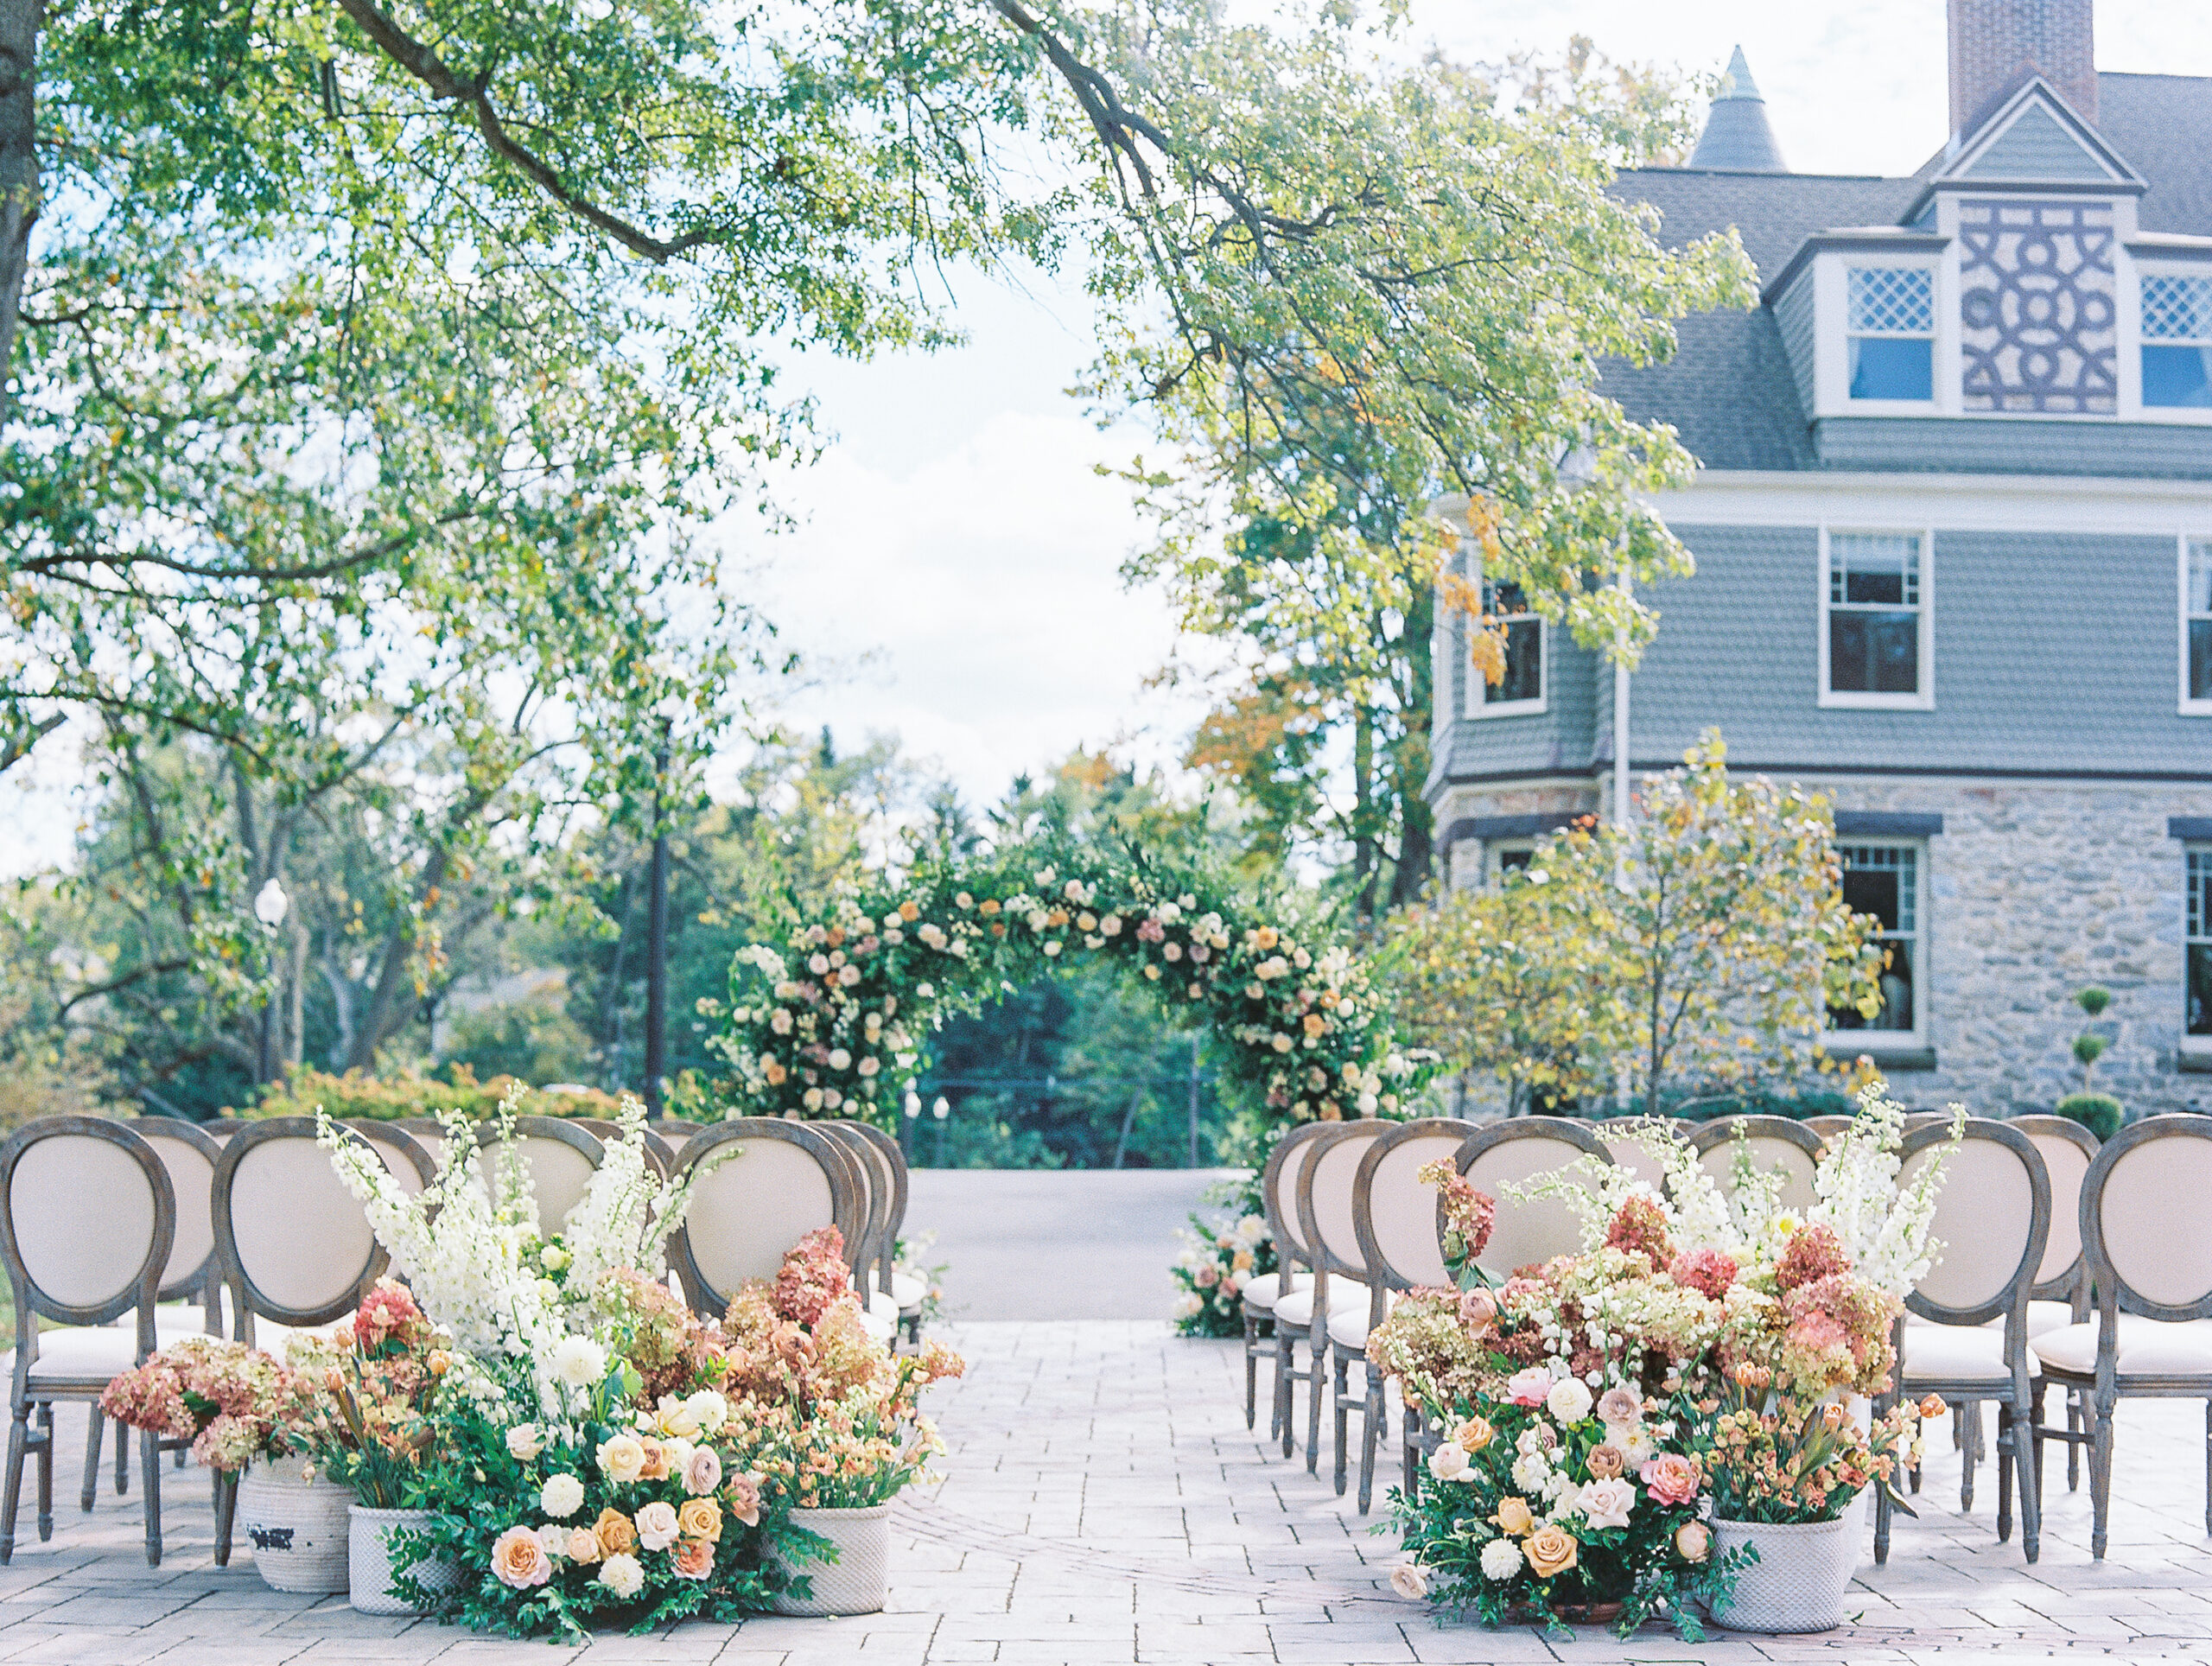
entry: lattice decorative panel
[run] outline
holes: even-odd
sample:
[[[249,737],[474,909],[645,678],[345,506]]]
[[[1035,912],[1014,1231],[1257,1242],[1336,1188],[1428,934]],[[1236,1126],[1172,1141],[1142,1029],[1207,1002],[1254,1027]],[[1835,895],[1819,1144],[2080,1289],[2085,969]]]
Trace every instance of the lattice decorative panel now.
[[[2142,334],[2145,339],[2197,341],[2212,340],[2212,277],[2164,275],[2144,277],[2141,289]]]
[[[2108,204],[1984,200],[1961,203],[1961,345],[1964,355],[1963,404],[1967,410],[2061,414],[2113,414],[2116,409],[2117,364],[2113,214]]]
[[[1849,330],[1851,334],[1933,334],[1933,273],[1923,268],[1852,268],[1848,273]]]

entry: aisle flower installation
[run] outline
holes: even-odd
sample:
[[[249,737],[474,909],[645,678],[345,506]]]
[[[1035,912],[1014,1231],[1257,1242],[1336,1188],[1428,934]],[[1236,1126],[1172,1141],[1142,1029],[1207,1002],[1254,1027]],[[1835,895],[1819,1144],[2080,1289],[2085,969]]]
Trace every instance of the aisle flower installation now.
[[[1174,1312],[1179,1335],[1224,1338],[1243,1334],[1243,1288],[1250,1280],[1278,1270],[1275,1247],[1266,1220],[1259,1175],[1249,1172],[1207,1187],[1203,1201],[1230,1212],[1227,1224],[1211,1223],[1194,1212],[1181,1236],[1185,1247],[1170,1273],[1179,1289]]]
[[[1491,1284],[1476,1267],[1496,1205],[1443,1164],[1425,1174],[1441,1189],[1458,1290],[1412,1292],[1370,1339],[1370,1353],[1444,1438],[1414,1497],[1395,1499],[1409,1560],[1395,1581],[1400,1590],[1497,1625],[1519,1613],[1545,1623],[1604,1618],[1626,1632],[1657,1616],[1694,1639],[1703,1606],[1723,1624],[1769,1626],[1774,1616],[1751,1611],[1785,1557],[1815,1556],[1786,1570],[1793,1587],[1833,1587],[1833,1600],[1804,1607],[1815,1618],[1834,1610],[1848,1580],[1846,1511],[1863,1491],[1917,1464],[1919,1419],[1941,1402],[1868,1416],[1864,1402],[1887,1387],[1902,1299],[1941,1249],[1928,1238],[1942,1165],[1932,1163],[1903,1192],[1897,1185],[1903,1113],[1874,1090],[1819,1161],[1816,1205],[1801,1218],[1780,1205],[1781,1177],[1756,1173],[1743,1155],[1725,1192],[1667,1123],[1636,1127],[1664,1174],[1665,1190],[1588,1158],[1507,1190],[1509,1197],[1558,1199],[1580,1213],[1586,1248]],[[1831,1523],[1816,1554],[1771,1528]]]

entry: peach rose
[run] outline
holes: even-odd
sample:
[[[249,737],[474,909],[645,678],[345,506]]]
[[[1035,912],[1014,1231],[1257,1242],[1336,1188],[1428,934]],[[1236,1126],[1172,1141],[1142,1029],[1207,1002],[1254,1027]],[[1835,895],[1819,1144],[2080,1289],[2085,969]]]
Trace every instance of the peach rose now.
[[[664,1501],[655,1500],[646,1504],[636,1512],[635,1521],[639,1541],[645,1549],[651,1551],[666,1549],[678,1536],[677,1517],[674,1507]]]
[[[568,1531],[565,1555],[570,1561],[583,1565],[596,1563],[601,1559],[602,1553],[598,1536],[592,1528],[580,1526]]]
[[[715,1552],[713,1544],[709,1541],[695,1538],[683,1540],[677,1545],[671,1557],[671,1569],[677,1578],[704,1581],[713,1571]]]
[[[718,1542],[722,1529],[721,1512],[715,1502],[710,1497],[693,1497],[686,1501],[677,1510],[678,1529],[683,1537]]]
[[[1609,1443],[1602,1443],[1591,1448],[1586,1461],[1587,1473],[1592,1479],[1607,1479],[1621,1477],[1624,1469],[1624,1457],[1620,1448]]]
[[[1523,1547],[1530,1568],[1539,1578],[1549,1579],[1577,1566],[1579,1543],[1575,1538],[1556,1524],[1546,1524],[1529,1536]]]
[[[667,1478],[670,1472],[669,1456],[665,1447],[658,1440],[650,1436],[641,1435],[637,1438],[644,1453],[638,1479],[655,1481]]]
[[[1655,1502],[1665,1505],[1680,1505],[1694,1502],[1700,1486],[1700,1476],[1696,1464],[1680,1453],[1662,1453],[1643,1463],[1637,1475]]]
[[[757,1473],[746,1472],[730,1478],[723,1491],[732,1517],[747,1527],[758,1527],[761,1502],[760,1484],[763,1478]]]
[[[1692,1521],[1683,1523],[1677,1530],[1674,1538],[1675,1550],[1687,1561],[1700,1562],[1705,1560],[1710,1550],[1711,1535],[1706,1524],[1700,1522]]]
[[[1471,1417],[1459,1426],[1454,1434],[1455,1443],[1470,1453],[1484,1449],[1495,1437],[1495,1430],[1488,1421],[1478,1415]]]
[[[1473,1335],[1479,1336],[1486,1332],[1495,1322],[1497,1313],[1496,1299],[1487,1288],[1478,1288],[1465,1292],[1459,1296],[1459,1314],[1462,1323]]]
[[[634,1552],[637,1545],[636,1529],[627,1517],[610,1507],[604,1510],[593,1527],[603,1555],[610,1556]]]
[[[1617,1386],[1608,1389],[1599,1399],[1597,1409],[1600,1420],[1609,1426],[1632,1426],[1640,1422],[1643,1414],[1643,1403],[1641,1396],[1628,1388]]]
[[[551,1575],[551,1566],[533,1529],[524,1526],[513,1526],[499,1536],[492,1550],[493,1571],[501,1582],[519,1591],[547,1583]]]
[[[1525,1535],[1534,1527],[1533,1511],[1526,1500],[1517,1496],[1510,1496],[1501,1499],[1495,1519],[1501,1530],[1510,1535]]]
[[[1930,1420],[1942,1416],[1948,1408],[1947,1403],[1940,1395],[1930,1394],[1923,1398],[1918,1408],[1921,1419]]]

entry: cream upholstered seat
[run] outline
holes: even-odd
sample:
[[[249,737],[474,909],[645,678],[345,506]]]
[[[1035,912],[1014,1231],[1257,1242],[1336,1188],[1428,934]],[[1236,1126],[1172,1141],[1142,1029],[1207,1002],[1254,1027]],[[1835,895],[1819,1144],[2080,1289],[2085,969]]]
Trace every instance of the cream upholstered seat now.
[[[696,1175],[689,1212],[671,1240],[671,1256],[696,1310],[716,1317],[747,1281],[773,1279],[789,1252],[810,1233],[835,1225],[849,1249],[865,1224],[866,1205],[843,1146],[816,1127],[798,1122],[749,1118],[726,1120],[692,1135],[678,1155],[678,1173]]]
[[[1310,1338],[1312,1311],[1310,1294],[1302,1307],[1295,1300],[1300,1282],[1311,1286],[1313,1253],[1304,1237],[1296,1201],[1297,1181],[1314,1142],[1333,1124],[1313,1122],[1280,1133],[1260,1176],[1262,1205],[1275,1249],[1280,1273],[1292,1275],[1294,1290],[1286,1297],[1278,1283],[1278,1298],[1270,1308],[1261,1308],[1247,1300],[1240,1304],[1243,1320],[1247,1427],[1254,1427],[1256,1369],[1259,1358],[1269,1359],[1272,1376],[1270,1439],[1280,1439],[1285,1459],[1294,1452],[1294,1356],[1298,1340]],[[1258,1327],[1268,1324],[1270,1334],[1262,1339]]]
[[[2164,1322],[2122,1313],[2119,1317],[2113,1370],[2120,1379],[2212,1375],[2212,1322],[2202,1320]],[[2100,1325],[2092,1321],[2048,1332],[2037,1339],[2034,1352],[2045,1366],[2083,1376],[2093,1376],[2096,1367]]]
[[[1802,1122],[1772,1116],[1745,1116],[1719,1118],[1697,1129],[1689,1140],[1701,1166],[1726,1193],[1733,1192],[1738,1160],[1747,1156],[1755,1171],[1763,1175],[1779,1169],[1785,1176],[1779,1199],[1785,1207],[1802,1212],[1818,1201],[1813,1181],[1823,1136]]]
[[[1246,1281],[1241,1288],[1242,1298],[1251,1307],[1263,1310],[1273,1310],[1282,1290],[1283,1274],[1275,1272],[1258,1275]],[[1313,1282],[1311,1272],[1300,1272],[1290,1275],[1292,1290],[1310,1289]]]
[[[2028,1335],[2032,1339],[2077,1323],[2069,1303],[2056,1300],[2030,1300],[2026,1320]],[[1909,1312],[1906,1320],[1908,1327],[1914,1330],[1944,1328]],[[2001,1316],[1987,1321],[1984,1328],[2000,1331],[2005,1321]]]
[[[45,1542],[53,1531],[54,1404],[59,1401],[95,1402],[116,1373],[143,1361],[156,1347],[155,1310],[161,1278],[172,1256],[176,1210],[168,1169],[149,1143],[122,1122],[86,1116],[55,1116],[20,1128],[0,1149],[0,1251],[12,1286],[16,1311],[15,1347],[9,1358],[11,1422],[0,1526],[0,1563],[11,1559],[25,1459],[37,1458],[39,1536]],[[146,1555],[150,1565],[160,1561],[159,1485],[161,1440],[142,1431],[140,1446],[146,1505]],[[109,1328],[109,1322],[128,1312],[136,1321],[129,1331]],[[67,1327],[41,1332],[41,1318]]]
[[[2040,1556],[2040,1522],[2031,1440],[2032,1403],[2026,1319],[2028,1306],[2045,1253],[2050,1211],[2050,1181],[2041,1155],[2025,1134],[2007,1123],[1969,1118],[1956,1148],[1950,1148],[1950,1128],[1939,1122],[1906,1133],[1900,1150],[1899,1189],[1910,1189],[1931,1163],[1944,1165],[1929,1234],[1943,1249],[1906,1299],[1909,1309],[1933,1324],[1905,1328],[1896,1382],[1904,1395],[1998,1403],[1999,1540],[2011,1537],[2012,1482],[2019,1480],[2024,1551],[2030,1563]],[[1892,1506],[1885,1488],[1876,1492],[1876,1560],[1886,1561]],[[1985,1328],[1993,1319],[2003,1321],[2000,1332]]]
[[[1301,1326],[1312,1323],[1316,1300],[1315,1281],[1312,1274],[1295,1275],[1296,1285],[1291,1293],[1276,1300],[1272,1310],[1281,1321]],[[1355,1300],[1363,1302],[1367,1300],[1366,1286],[1362,1281],[1341,1276],[1331,1281],[1332,1303],[1339,1304]]]

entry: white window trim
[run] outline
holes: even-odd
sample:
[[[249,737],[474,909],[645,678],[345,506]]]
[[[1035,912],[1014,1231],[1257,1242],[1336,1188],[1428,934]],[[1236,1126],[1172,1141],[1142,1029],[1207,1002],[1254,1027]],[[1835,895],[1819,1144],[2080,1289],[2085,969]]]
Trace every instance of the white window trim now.
[[[1504,872],[1502,858],[1508,854],[1528,853],[1532,857],[1544,839],[1535,836],[1514,838],[1500,838],[1485,841],[1484,848],[1484,881],[1486,887],[1495,887],[1503,883]]]
[[[1828,709],[1931,710],[1935,708],[1933,620],[1935,533],[1932,529],[1853,524],[1821,526],[1818,537],[1817,594],[1817,704]],[[1911,695],[1831,690],[1830,639],[1830,582],[1832,534],[1913,535],[1920,540],[1918,581],[1918,689]]]
[[[1955,327],[1956,299],[1954,265],[1937,254],[1855,251],[1822,254],[1815,258],[1816,404],[1824,414],[1923,416],[1955,410],[1959,372]],[[1853,266],[1924,270],[1931,275],[1934,314],[1931,336],[1931,394],[1926,400],[1858,399],[1850,396],[1848,271]]]
[[[2190,938],[2187,932],[2189,900],[2185,890],[2183,900],[2183,1005],[2178,1017],[2182,1028],[2178,1041],[2181,1051],[2195,1054],[2212,1054],[2212,1035],[2191,1035],[2187,1031],[2187,951],[2191,944],[2206,939]],[[2212,853],[2212,847],[2201,843],[2186,843],[2183,846],[2184,886],[2188,880],[2188,867],[2191,855]]]
[[[1469,678],[1465,715],[1471,720],[1544,715],[1548,710],[1553,665],[1549,621],[1534,612],[1509,616],[1515,619],[1533,618],[1539,630],[1540,694],[1533,700],[1493,701],[1488,681],[1472,658],[1471,648],[1465,662]]]
[[[1836,836],[1834,843],[1839,849],[1847,845],[1908,849],[1915,852],[1912,946],[1917,960],[1914,993],[1914,1025],[1910,1030],[1823,1030],[1820,1044],[1827,1053],[1841,1058],[1924,1050],[1930,1045],[1929,1022],[1931,989],[1929,979],[1930,896],[1929,848],[1926,839],[1884,836],[1859,837]]]
[[[2183,716],[2212,716],[2212,700],[2193,699],[2190,692],[2191,546],[2194,542],[2206,544],[2209,559],[2212,559],[2212,534],[2183,534],[2177,539],[2177,711]]]
[[[2120,331],[2122,398],[2120,414],[2126,420],[2171,425],[2212,425],[2212,408],[2145,404],[2142,399],[2141,367],[2143,347],[2158,344],[2162,338],[2145,338],[2141,328],[2141,290],[2144,281],[2155,277],[2212,275],[2212,269],[2202,261],[2188,261],[2133,254],[2123,247],[2115,270],[2120,291]]]

